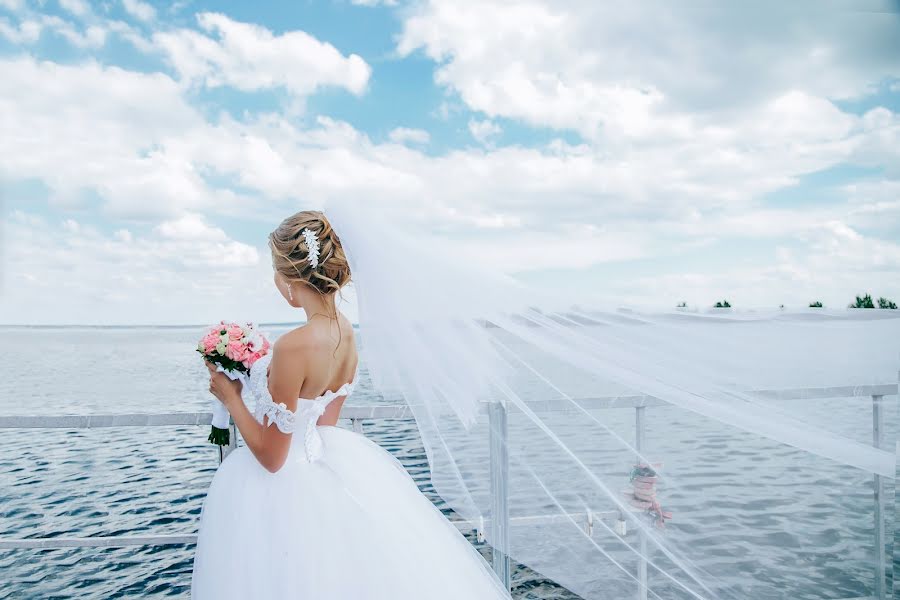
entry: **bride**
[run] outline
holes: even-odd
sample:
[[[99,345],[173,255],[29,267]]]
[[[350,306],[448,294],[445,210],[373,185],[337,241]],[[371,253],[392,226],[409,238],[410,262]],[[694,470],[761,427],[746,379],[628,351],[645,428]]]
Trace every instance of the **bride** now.
[[[192,575],[191,598],[198,600],[307,598],[329,600],[440,598],[451,600],[509,598],[510,594],[481,555],[420,490],[396,458],[363,435],[336,426],[342,406],[359,382],[359,365],[352,323],[336,309],[335,296],[354,276],[337,232],[322,211],[302,211],[284,220],[269,236],[276,288],[292,307],[304,309],[308,323],[277,338],[270,353],[253,365],[249,385],[257,400],[252,412],[241,399],[241,383],[229,379],[210,364],[210,391],[227,407],[245,443],[228,455],[216,472],[203,505]]]
[[[333,200],[321,211],[304,211],[287,218],[269,237],[276,287],[291,306],[305,309],[308,323],[277,338],[271,352],[254,364],[247,386],[257,402],[249,409],[241,399],[241,385],[210,367],[210,391],[226,405],[245,442],[220,464],[203,505],[192,579],[192,598],[202,600],[308,598],[324,599],[510,599],[509,592],[479,553],[422,493],[396,459],[363,436],[335,426],[343,403],[358,385],[361,362],[374,389],[386,397],[401,396],[414,418],[427,458],[432,486],[457,516],[480,527],[505,579],[508,556],[588,600],[626,597],[712,599],[785,596],[784,588],[798,585],[789,548],[765,543],[766,535],[742,539],[741,518],[758,522],[757,513],[733,513],[733,496],[697,491],[692,474],[729,463],[723,482],[746,469],[701,444],[713,431],[726,449],[746,453],[788,481],[807,471],[826,482],[829,470],[853,468],[882,482],[895,475],[895,453],[818,424],[770,395],[771,391],[863,389],[871,384],[896,385],[896,341],[900,332],[900,311],[812,309],[737,311],[602,311],[573,305],[555,277],[529,287],[491,268],[487,253],[504,245],[471,245],[465,232],[448,246],[412,226],[413,210],[390,215],[382,204]],[[725,557],[738,555],[753,540],[759,557],[781,556],[766,567],[771,587],[759,593],[736,585]],[[747,484],[740,493],[762,495],[747,507],[775,500],[800,507],[809,494]],[[336,297],[350,282],[359,313],[360,357],[349,321],[337,310]],[[793,535],[812,548],[831,527],[827,512],[823,522],[807,521]],[[677,416],[644,441],[645,407],[658,419]],[[830,583],[811,570],[796,596]],[[882,552],[869,561],[881,572],[891,563]],[[526,249],[541,251],[549,242],[537,235]],[[658,466],[662,458],[676,466],[673,473]]]

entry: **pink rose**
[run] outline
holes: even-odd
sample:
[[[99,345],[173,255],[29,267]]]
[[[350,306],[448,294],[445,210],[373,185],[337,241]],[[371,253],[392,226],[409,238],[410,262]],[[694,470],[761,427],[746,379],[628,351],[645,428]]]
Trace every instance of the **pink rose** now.
[[[203,338],[202,342],[204,346],[204,350],[206,354],[210,354],[214,352],[216,347],[218,343],[219,338],[211,333]]]
[[[247,357],[245,363],[248,368],[252,367],[252,366],[261,356],[261,352],[248,352]]]
[[[244,333],[241,327],[235,324],[232,325],[227,328],[228,335],[230,340],[238,340],[243,339]]]
[[[246,351],[244,345],[238,340],[233,340],[228,343],[226,349],[226,356],[236,361],[240,361],[244,360]]]

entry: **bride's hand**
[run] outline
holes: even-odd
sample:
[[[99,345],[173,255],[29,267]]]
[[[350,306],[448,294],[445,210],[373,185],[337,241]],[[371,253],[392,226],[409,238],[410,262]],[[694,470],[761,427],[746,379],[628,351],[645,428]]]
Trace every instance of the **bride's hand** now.
[[[205,361],[207,367],[210,373],[210,380],[209,391],[227,407],[234,401],[240,400],[241,396],[242,384],[241,380],[232,380],[223,373],[216,370],[216,366],[209,361]]]

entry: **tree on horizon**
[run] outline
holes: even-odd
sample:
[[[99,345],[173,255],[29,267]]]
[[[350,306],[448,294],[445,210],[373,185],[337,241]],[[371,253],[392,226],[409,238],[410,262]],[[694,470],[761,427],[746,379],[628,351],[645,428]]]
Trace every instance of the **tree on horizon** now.
[[[874,303],[870,294],[867,293],[865,296],[861,297],[857,295],[855,298],[855,303],[852,303],[848,306],[851,308],[874,308]]]
[[[888,299],[883,297],[879,297],[878,302],[878,307],[882,309],[897,309],[898,307],[896,303]]]
[[[817,300],[809,304],[809,307],[814,308],[819,308],[823,307],[823,306],[822,302]]]

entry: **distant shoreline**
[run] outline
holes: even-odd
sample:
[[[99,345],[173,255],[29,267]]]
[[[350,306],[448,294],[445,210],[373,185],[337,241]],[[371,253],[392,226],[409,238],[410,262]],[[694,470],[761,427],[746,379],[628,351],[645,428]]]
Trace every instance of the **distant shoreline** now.
[[[867,307],[850,306],[833,308],[829,307],[798,306],[787,309],[783,306],[775,307],[687,307],[679,306],[674,308],[669,308],[664,312],[670,314],[736,316],[783,312],[800,313],[827,317],[839,313],[857,312],[869,316],[877,315],[892,318],[900,317],[900,311],[895,308]],[[199,329],[208,327],[213,323],[190,324],[23,324],[0,324],[0,328],[11,329],[86,329],[109,330],[149,329]],[[263,322],[253,321],[254,324],[263,327],[294,327],[306,324],[309,321],[275,322]],[[628,307],[618,307],[613,311],[627,314],[635,310]],[[355,330],[361,326],[355,321],[352,326]]]

